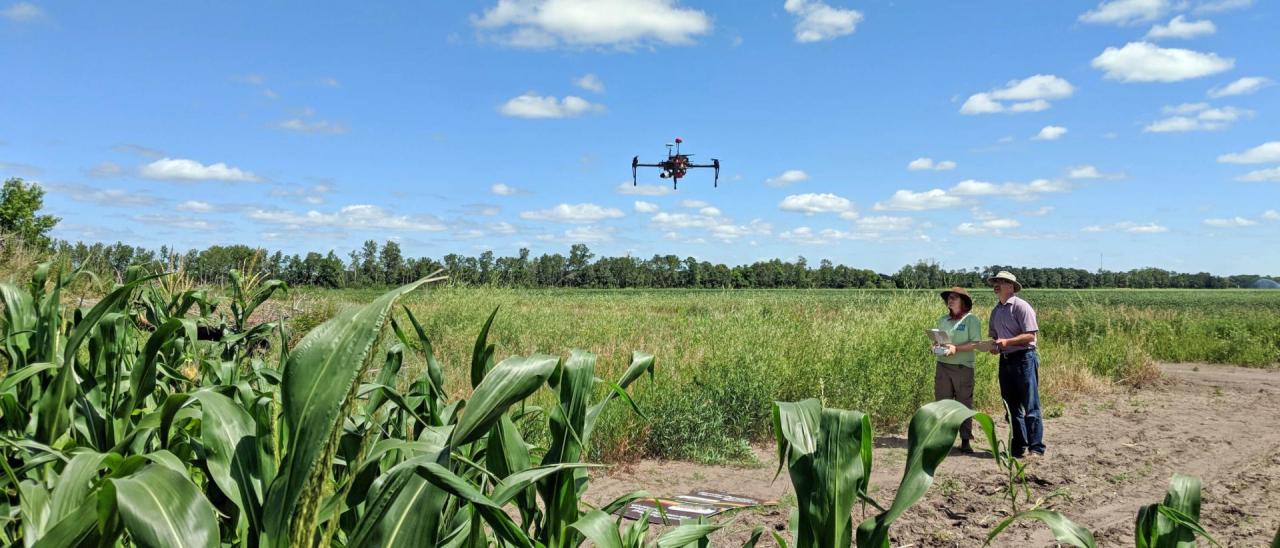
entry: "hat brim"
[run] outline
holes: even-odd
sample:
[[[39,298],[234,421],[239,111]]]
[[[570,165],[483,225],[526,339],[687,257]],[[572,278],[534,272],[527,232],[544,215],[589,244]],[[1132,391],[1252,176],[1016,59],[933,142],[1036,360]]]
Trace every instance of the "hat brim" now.
[[[953,291],[948,290],[940,293],[940,295],[944,303],[946,302],[950,295],[955,295],[962,299],[966,304],[970,308],[972,308],[972,298],[965,294],[960,293]]]
[[[1017,281],[1002,277],[992,277],[987,279],[987,285],[993,285],[997,281],[1003,281],[1012,284],[1015,288],[1015,292],[1019,292],[1022,288],[1021,284]]]

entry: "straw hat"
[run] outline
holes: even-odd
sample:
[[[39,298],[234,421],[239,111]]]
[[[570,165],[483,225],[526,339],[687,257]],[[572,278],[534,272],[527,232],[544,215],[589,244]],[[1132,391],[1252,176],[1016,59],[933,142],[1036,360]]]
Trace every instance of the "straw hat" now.
[[[986,280],[989,285],[994,285],[995,280],[1002,280],[1014,284],[1015,292],[1019,292],[1022,288],[1021,284],[1017,280],[1013,274],[1007,271],[1001,271]]]
[[[968,309],[972,309],[972,299],[965,289],[957,286],[940,293],[942,300],[946,302],[950,295],[954,294],[960,298]]]

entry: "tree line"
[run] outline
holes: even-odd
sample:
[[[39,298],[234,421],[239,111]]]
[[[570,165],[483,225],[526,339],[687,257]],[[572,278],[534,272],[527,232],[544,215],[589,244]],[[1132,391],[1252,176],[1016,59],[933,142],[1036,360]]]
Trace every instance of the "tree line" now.
[[[1093,272],[1076,268],[1021,268],[1005,264],[948,271],[932,261],[921,261],[888,274],[822,260],[814,267],[802,256],[793,261],[776,259],[732,266],[673,255],[598,257],[584,244],[571,245],[567,255],[549,252],[534,257],[526,247],[515,256],[496,256],[491,250],[474,257],[451,253],[440,258],[405,256],[397,242],[366,241],[360,249],[351,251],[345,259],[333,251],[289,255],[241,245],[219,246],[181,251],[163,246],[154,250],[122,243],[106,244],[52,240],[47,234],[61,219],[38,213],[43,204],[43,188],[17,178],[6,180],[0,192],[0,260],[19,242],[72,267],[85,269],[103,277],[120,279],[131,265],[144,265],[156,271],[179,270],[199,284],[225,284],[232,269],[248,270],[298,286],[337,288],[377,287],[404,284],[443,269],[453,284],[541,288],[694,288],[717,289],[752,288],[939,288],[955,286],[980,287],[987,277],[1001,270],[1013,271],[1026,288],[1219,288],[1248,287],[1262,275],[1217,276],[1207,273],[1181,273],[1155,268]]]

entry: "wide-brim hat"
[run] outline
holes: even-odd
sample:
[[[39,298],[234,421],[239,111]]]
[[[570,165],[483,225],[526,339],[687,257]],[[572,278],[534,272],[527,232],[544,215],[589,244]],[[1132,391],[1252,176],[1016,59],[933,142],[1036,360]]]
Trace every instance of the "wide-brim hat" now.
[[[1007,271],[1000,271],[995,275],[988,278],[987,281],[988,285],[994,285],[995,280],[1002,280],[1013,284],[1015,288],[1015,292],[1019,292],[1022,288],[1021,284],[1017,280],[1013,274]]]
[[[952,287],[951,289],[943,291],[940,294],[943,301],[946,302],[950,295],[956,295],[964,302],[967,308],[972,308],[972,298],[963,287]]]

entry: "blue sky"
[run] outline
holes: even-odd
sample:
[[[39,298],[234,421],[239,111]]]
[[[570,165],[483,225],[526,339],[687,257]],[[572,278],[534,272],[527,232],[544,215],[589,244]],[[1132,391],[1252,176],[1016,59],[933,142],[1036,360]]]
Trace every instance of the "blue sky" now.
[[[46,209],[64,219],[54,233],[63,239],[188,247],[241,243],[294,252],[335,249],[341,256],[367,239],[396,239],[409,256],[560,251],[585,242],[599,255],[675,253],[729,264],[801,256],[889,271],[923,258],[954,268],[991,264],[1121,269],[1143,266],[1223,273],[1280,273],[1280,38],[1276,5],[1244,0],[1113,0],[1105,2],[942,2],[807,0],[744,3],[683,0],[488,0],[474,3],[144,2],[0,2],[0,176],[38,181],[47,191]],[[693,170],[675,192],[650,169],[631,187],[629,160],[656,161],[676,135],[697,160],[722,159],[721,186],[712,189],[710,170]]]

